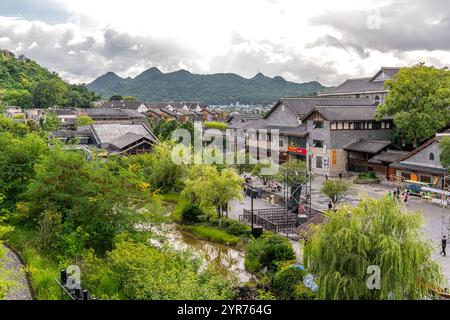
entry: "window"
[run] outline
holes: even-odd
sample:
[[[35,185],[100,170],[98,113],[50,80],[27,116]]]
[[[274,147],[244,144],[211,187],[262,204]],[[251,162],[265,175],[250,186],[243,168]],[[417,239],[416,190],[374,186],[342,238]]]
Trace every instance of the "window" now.
[[[349,123],[348,122],[344,122],[343,125],[343,129],[348,130],[349,128]]]
[[[436,160],[435,159],[434,153],[430,153],[429,156],[429,160],[434,161],[432,160]]]
[[[325,126],[324,125],[323,121],[313,121],[313,128],[317,129],[321,129]]]
[[[332,124],[331,122],[331,130],[336,130],[337,128],[337,123],[333,122]]]
[[[284,147],[284,141],[283,140],[279,140],[279,147]]]
[[[301,125],[302,123],[302,117],[300,116],[298,116],[297,121],[298,125]]]
[[[377,130],[381,129],[381,122],[372,122],[372,129],[379,129]]]
[[[426,183],[432,183],[432,179],[431,176],[427,176],[421,175],[420,177],[420,181]]]
[[[408,172],[401,172],[401,176],[406,180],[410,180],[411,178],[411,174]]]
[[[313,140],[313,147],[316,148],[323,148],[324,144],[325,143],[321,140]]]
[[[380,100],[381,100],[379,96],[375,96],[375,102],[377,105],[380,104]]]
[[[362,128],[362,123],[360,122],[355,122],[354,125],[354,129],[357,130],[361,130]]]
[[[323,166],[323,161],[322,157],[318,156],[316,156],[316,168],[321,169]]]

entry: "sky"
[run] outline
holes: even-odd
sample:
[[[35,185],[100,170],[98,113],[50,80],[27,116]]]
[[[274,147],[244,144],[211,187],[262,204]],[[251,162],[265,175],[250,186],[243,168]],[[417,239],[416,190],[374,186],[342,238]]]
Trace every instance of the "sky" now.
[[[326,85],[337,85],[347,78],[370,76],[382,66],[409,66],[422,62],[439,67],[450,66],[450,1],[446,0],[307,0],[119,0],[0,0],[0,48],[23,54],[74,83],[89,82],[101,75],[111,71],[123,77],[134,76],[151,67],[157,67],[165,73],[183,69],[199,74],[233,72],[249,79],[259,71],[268,76],[281,76],[290,81],[301,82],[317,80]]]

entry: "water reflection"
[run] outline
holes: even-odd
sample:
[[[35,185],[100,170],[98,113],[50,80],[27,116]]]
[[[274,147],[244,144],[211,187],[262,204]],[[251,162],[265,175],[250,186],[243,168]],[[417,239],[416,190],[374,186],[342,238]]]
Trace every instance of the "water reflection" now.
[[[245,271],[244,260],[244,250],[243,245],[232,247],[195,238],[193,235],[180,229],[173,225],[164,235],[170,245],[177,250],[190,250],[202,258],[208,263],[215,267],[217,271],[226,276],[229,276],[237,280],[241,283],[247,282],[252,279],[252,275]]]

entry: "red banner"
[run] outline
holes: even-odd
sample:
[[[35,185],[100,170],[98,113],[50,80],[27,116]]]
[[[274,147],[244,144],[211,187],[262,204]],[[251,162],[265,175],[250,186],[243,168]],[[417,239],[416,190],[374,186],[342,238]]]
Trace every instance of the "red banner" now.
[[[304,155],[306,156],[307,154],[307,149],[303,148],[298,148],[293,146],[289,146],[288,149],[289,152],[297,154]]]

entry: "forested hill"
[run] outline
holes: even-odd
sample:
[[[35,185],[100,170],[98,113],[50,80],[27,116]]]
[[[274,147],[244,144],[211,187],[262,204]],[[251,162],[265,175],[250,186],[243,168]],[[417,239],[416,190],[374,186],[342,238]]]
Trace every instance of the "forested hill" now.
[[[89,89],[108,97],[113,95],[132,96],[144,101],[196,101],[208,104],[229,104],[239,102],[243,104],[270,104],[285,96],[293,96],[310,95],[325,88],[319,82],[298,83],[290,82],[278,76],[271,78],[259,73],[251,79],[247,79],[235,74],[230,73],[203,75],[193,74],[185,70],[165,74],[156,68],[150,68],[135,78],[122,78],[114,73],[110,72],[100,77],[88,85]]]
[[[63,80],[55,73],[51,72],[37,63],[23,56],[16,56],[12,53],[8,51],[0,49],[0,104],[17,106],[25,108],[30,108],[35,107],[46,108],[55,106],[70,107],[90,106],[92,102],[100,97],[93,92],[90,92],[85,85],[72,85],[67,83]]]

